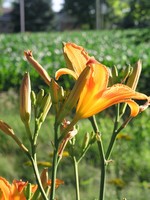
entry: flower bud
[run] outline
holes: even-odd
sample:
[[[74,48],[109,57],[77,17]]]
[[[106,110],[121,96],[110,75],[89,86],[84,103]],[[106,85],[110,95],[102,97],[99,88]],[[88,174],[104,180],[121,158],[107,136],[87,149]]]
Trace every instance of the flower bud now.
[[[88,132],[87,132],[84,137],[82,147],[83,150],[85,150],[89,143],[90,137]]]
[[[69,95],[61,109],[59,114],[57,118],[57,122],[58,124],[61,123],[61,122],[68,112],[70,112],[76,104],[83,89],[87,81],[88,76],[90,72],[90,67],[87,66],[80,75],[75,84]]]
[[[113,66],[110,72],[109,83],[110,86],[116,83],[117,82],[118,74],[118,70],[116,66]]]
[[[31,101],[34,106],[36,103],[36,96],[34,91],[31,91]]]
[[[141,61],[139,60],[135,65],[133,68],[133,70],[130,76],[129,77],[126,85],[130,87],[134,90],[136,89],[139,79],[141,73],[142,67]]]
[[[51,79],[50,88],[51,97],[52,101],[53,104],[57,104],[59,100],[58,95],[58,91],[60,88],[60,86],[53,80],[55,79]]]
[[[41,88],[37,95],[36,101],[36,105],[40,105],[44,96],[44,90],[42,89]]]
[[[46,70],[33,58],[32,51],[28,50],[29,51],[25,51],[24,54],[29,62],[29,64],[30,62],[32,66],[36,69],[39,74],[43,79],[46,83],[47,84],[49,85],[51,80],[51,79]]]
[[[10,136],[14,135],[14,131],[13,130],[8,124],[1,120],[0,121],[0,129],[5,133]]]
[[[20,90],[20,113],[21,119],[24,123],[28,123],[30,121],[31,109],[31,99],[30,94],[31,96],[31,91],[30,78],[29,73],[26,72],[23,78]]]
[[[51,102],[51,98],[50,94],[48,94],[44,96],[41,103],[40,112],[40,117],[39,118],[42,123],[45,119],[47,115],[52,103]]]
[[[42,185],[44,189],[47,187],[48,181],[48,169],[46,168],[44,168],[42,172],[40,177]]]

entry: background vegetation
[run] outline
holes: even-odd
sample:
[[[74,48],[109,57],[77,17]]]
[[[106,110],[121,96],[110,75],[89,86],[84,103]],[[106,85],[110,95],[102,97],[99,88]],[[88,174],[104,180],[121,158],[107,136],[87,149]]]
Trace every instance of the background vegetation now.
[[[25,60],[22,52],[27,49],[31,49],[35,57],[49,73],[52,77],[58,68],[66,66],[64,60],[62,53],[62,41],[70,41],[85,47],[89,54],[97,59],[109,67],[117,64],[122,74],[122,68],[129,64],[134,64],[138,59],[142,59],[143,67],[142,75],[138,87],[139,90],[149,95],[150,93],[150,85],[149,81],[150,71],[150,53],[149,48],[150,42],[149,29],[135,30],[120,30],[116,31],[112,30],[106,31],[86,31],[55,33],[31,33],[8,35],[0,34],[0,51],[1,55],[0,60],[0,87],[1,91],[0,96],[0,119],[2,119],[12,126],[20,138],[28,145],[24,128],[19,117],[19,106],[18,91],[22,77],[25,71],[29,71],[31,76],[32,88],[38,91],[40,87],[45,87],[44,82]],[[149,121],[150,113],[148,109],[146,112],[134,119],[131,123],[119,136],[113,153],[111,157],[113,161],[108,168],[106,200],[111,198],[120,200],[124,198],[142,200],[149,199],[150,189],[150,158],[149,154],[150,136],[150,125]],[[17,146],[9,137],[0,132],[0,175],[11,181],[15,178],[32,181],[34,180],[31,168],[27,162],[27,158],[22,153]],[[92,200],[96,199],[97,195],[97,188],[99,184],[99,172],[100,162],[98,158],[97,147],[94,143],[88,152],[85,158],[81,163],[80,170],[81,199]],[[51,162],[51,157],[52,147],[51,142],[53,135],[53,129],[52,125],[54,120],[53,116],[51,112],[41,130],[38,148],[39,155],[38,160],[44,162]],[[73,200],[74,192],[73,186],[74,182],[72,174],[73,168],[69,157],[64,157],[59,169],[59,178],[65,180],[65,185],[58,190],[58,197],[62,200]],[[112,108],[98,115],[97,118],[100,129],[102,131],[104,143],[106,148],[111,135],[113,121],[111,118]],[[77,149],[80,151],[80,146],[83,140],[83,137],[87,130],[90,132],[92,131],[88,120],[84,120],[79,123],[80,131],[76,139],[79,145]],[[69,86],[67,76],[59,81],[66,87]]]
[[[33,51],[33,55],[44,68],[48,71],[51,76],[54,76],[56,70],[61,67],[65,67],[65,64],[62,52],[62,42],[73,42],[79,45],[84,46],[88,53],[107,66],[111,68],[113,65],[117,65],[121,69],[130,64],[132,65],[139,59],[141,59],[143,66],[143,70],[139,86],[144,92],[149,93],[150,83],[148,80],[150,72],[150,53],[149,49],[150,41],[149,29],[137,29],[133,30],[111,30],[105,31],[83,31],[56,33],[58,32],[46,33],[32,33],[30,32],[22,34],[6,34],[8,35],[0,34],[0,40],[1,44],[0,47],[0,51],[1,55],[0,62],[1,67],[0,68],[0,90],[8,90],[8,88],[13,87],[18,88],[20,84],[20,80],[25,71],[29,70],[31,74],[33,82],[33,88],[37,88],[37,81],[39,86],[43,86],[43,80],[40,79],[38,75],[24,59],[24,50],[29,49]],[[66,77],[62,81],[67,85]]]

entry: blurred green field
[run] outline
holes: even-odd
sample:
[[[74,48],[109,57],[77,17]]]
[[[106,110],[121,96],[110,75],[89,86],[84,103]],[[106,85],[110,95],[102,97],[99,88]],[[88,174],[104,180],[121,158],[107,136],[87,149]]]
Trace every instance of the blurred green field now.
[[[88,31],[66,32],[58,33],[60,32],[42,33],[32,33],[0,35],[0,81],[0,90],[7,90],[11,87],[19,87],[20,79],[25,71],[30,71],[32,78],[32,86],[36,89],[38,81],[38,86],[43,86],[43,82],[31,67],[25,60],[24,57],[23,52],[28,49],[32,50],[35,57],[48,72],[52,77],[57,69],[65,66],[64,59],[62,53],[62,42],[73,42],[84,47],[90,55],[95,57],[95,58],[109,67],[116,65],[121,68],[129,64],[133,65],[138,59],[141,59],[143,66],[143,72],[141,77],[141,81],[140,88],[148,90],[150,87],[150,82],[148,81],[150,73],[150,53],[149,49],[150,43],[150,38],[149,29],[134,29],[132,30],[120,30]],[[61,79],[63,83],[67,86],[67,79]]]
[[[150,37],[148,29],[120,30],[76,32],[48,33],[33,33],[0,35],[0,91],[0,118],[12,126],[19,138],[28,146],[28,142],[24,127],[19,117],[19,104],[18,91],[22,77],[25,71],[30,71],[32,86],[37,92],[41,87],[45,87],[43,80],[39,76],[25,60],[23,54],[23,50],[31,49],[34,56],[50,74],[52,77],[58,68],[66,66],[64,60],[62,53],[62,42],[73,42],[84,47],[90,55],[96,56],[95,58],[109,67],[116,65],[121,68],[129,64],[133,64],[140,58],[143,64],[143,72],[138,87],[140,91],[150,94],[150,84],[149,80],[150,74]],[[144,200],[148,200],[150,193],[150,125],[149,121],[150,115],[150,111],[147,110],[132,121],[121,133],[126,137],[121,137],[117,141],[111,158],[113,161],[107,169],[106,200],[114,199],[115,200],[121,200],[126,197],[129,200],[133,199]],[[15,178],[26,180],[33,182],[34,178],[31,167],[26,165],[27,159],[23,154],[15,143],[7,136],[0,132],[0,175],[11,181]],[[100,162],[98,154],[97,145],[93,144],[83,160],[80,164],[80,170],[81,200],[96,200],[98,196],[100,169]],[[75,200],[75,195],[73,173],[73,167],[69,157],[64,157],[59,167],[58,174],[58,178],[64,180],[65,184],[60,187],[57,192],[58,199],[65,200]],[[39,161],[52,161],[51,153],[53,148],[51,142],[53,138],[53,126],[54,118],[52,110],[41,129],[37,148]],[[107,111],[100,113],[97,117],[99,127],[102,133],[102,138],[104,142],[104,148],[106,149],[111,136],[113,121],[111,118],[112,109],[108,109]],[[80,150],[84,135],[88,129],[90,133],[92,129],[88,120],[83,120],[78,123],[80,131],[76,138],[77,144],[77,151],[81,151]],[[60,81],[66,88],[68,85],[68,80],[66,77]],[[43,166],[39,166],[41,171]],[[118,179],[122,182],[117,182]]]

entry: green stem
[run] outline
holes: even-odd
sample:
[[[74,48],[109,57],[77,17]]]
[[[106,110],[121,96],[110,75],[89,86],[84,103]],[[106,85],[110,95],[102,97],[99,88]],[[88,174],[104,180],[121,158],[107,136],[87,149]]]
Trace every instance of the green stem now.
[[[35,128],[33,137],[31,143],[32,152],[32,156],[30,157],[29,157],[32,163],[32,165],[36,179],[38,185],[38,189],[39,189],[44,200],[48,200],[48,198],[42,185],[39,172],[37,163],[36,148],[37,143],[37,139],[41,124],[39,124],[36,120],[35,122]],[[28,128],[27,131],[28,129],[31,133],[29,125],[27,128]]]
[[[53,161],[52,174],[52,178],[51,189],[50,200],[55,200],[55,191],[56,179],[57,169],[57,165],[58,153],[57,155],[58,151],[56,150],[54,150]]]
[[[55,198],[55,190],[56,186],[55,188],[56,182],[57,169],[58,165],[58,148],[59,144],[58,139],[58,135],[57,130],[58,132],[58,127],[55,123],[54,130],[55,131],[54,138],[54,152],[53,159],[52,170],[51,187],[50,200],[54,200]]]
[[[131,122],[132,117],[131,117],[127,118],[127,119],[119,128],[114,130],[109,144],[105,157],[107,161],[108,160],[110,156],[114,146],[116,139],[116,137],[122,129],[124,129],[129,122],[130,120]]]
[[[80,200],[80,194],[79,185],[79,181],[78,168],[78,163],[75,156],[73,156],[74,172],[75,174],[75,179],[76,193],[76,200]]]
[[[100,187],[99,200],[104,200],[105,189],[105,185],[106,169],[106,163],[104,151],[102,142],[101,137],[98,126],[97,127],[97,123],[95,117],[96,116],[93,116],[89,118],[90,121],[92,125],[93,129],[96,134],[97,138],[97,143],[99,151],[101,163],[101,170],[100,181],[101,179],[100,183]]]
[[[40,177],[38,169],[36,160],[35,155],[33,160],[33,157],[29,156],[30,161],[31,159],[32,165],[36,179],[36,181],[38,185],[38,189],[39,189],[44,200],[48,200],[47,196],[43,188]]]
[[[27,134],[31,144],[32,144],[32,136],[29,124],[28,122],[24,124],[26,129]]]
[[[116,106],[116,116],[113,130],[110,142],[108,146],[107,151],[105,156],[106,160],[108,160],[110,156],[113,149],[117,134],[118,134],[118,131],[117,130],[120,118],[119,111],[120,113],[120,106],[118,103]]]

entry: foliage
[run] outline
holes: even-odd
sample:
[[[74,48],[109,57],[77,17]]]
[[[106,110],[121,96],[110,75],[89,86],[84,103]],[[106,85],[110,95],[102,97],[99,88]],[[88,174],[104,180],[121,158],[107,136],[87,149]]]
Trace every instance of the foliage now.
[[[122,1],[118,0],[114,1],[110,0],[107,0],[110,10],[110,11],[108,14],[108,18],[118,27],[126,28],[139,27],[149,27],[150,25],[149,20],[150,22],[150,2],[147,0],[132,0]]]
[[[67,12],[70,15],[75,17],[76,18],[76,22],[74,24],[74,28],[83,27],[87,25],[89,29],[93,29],[95,26],[94,22],[95,16],[95,2],[93,0],[89,0],[85,1],[79,0],[73,1],[75,0],[65,0],[64,3],[63,11]]]
[[[33,52],[35,57],[44,68],[48,71],[51,76],[54,76],[54,72],[60,67],[65,67],[64,60],[62,54],[61,45],[62,41],[69,41],[86,46],[89,54],[95,56],[96,59],[103,63],[110,68],[114,65],[116,65],[120,68],[125,66],[129,64],[133,65],[138,59],[142,59],[143,67],[142,77],[141,75],[139,87],[143,90],[148,94],[150,86],[150,82],[148,81],[150,72],[149,64],[150,62],[150,54],[149,47],[150,43],[149,30],[147,29],[138,29],[134,30],[119,30],[115,31],[111,30],[107,31],[67,32],[59,33],[30,33],[9,35],[5,35],[1,34],[0,39],[1,43],[0,48],[1,55],[0,60],[0,81],[0,90],[7,90],[11,87],[19,88],[20,84],[20,76],[22,76],[24,71],[29,70],[32,77],[32,83],[33,88],[43,87],[44,83],[34,71],[34,70],[30,68],[28,64],[24,59],[23,54],[23,50],[31,49]],[[63,76],[66,78],[61,78],[62,83],[67,87],[68,85],[68,77]]]
[[[31,31],[35,32],[36,31],[40,31],[51,30],[52,28],[53,12],[51,6],[51,1],[45,0],[35,0],[29,1],[31,0],[26,0],[24,1],[25,9],[25,30],[27,31]],[[11,13],[12,22],[14,26],[14,32],[19,32],[20,30],[20,3],[16,1],[13,4],[13,9]]]
[[[118,0],[101,0],[99,1],[100,7],[100,11],[103,16],[104,20],[104,26],[103,28],[107,27],[116,28],[120,27],[124,28],[143,27],[149,27],[150,25],[149,20],[150,22],[150,1],[148,0],[128,0],[124,1]],[[72,16],[75,16],[76,20],[76,23],[74,24],[75,28],[79,26],[83,29],[85,25],[90,29],[93,29],[95,26],[95,16],[96,8],[95,10],[96,1],[89,0],[85,1],[79,0],[65,0],[63,10]]]

